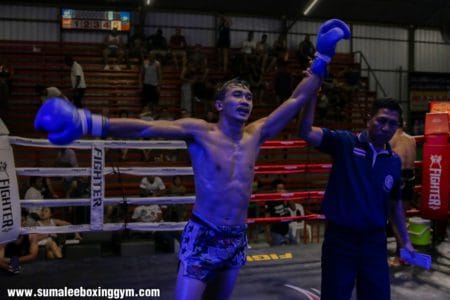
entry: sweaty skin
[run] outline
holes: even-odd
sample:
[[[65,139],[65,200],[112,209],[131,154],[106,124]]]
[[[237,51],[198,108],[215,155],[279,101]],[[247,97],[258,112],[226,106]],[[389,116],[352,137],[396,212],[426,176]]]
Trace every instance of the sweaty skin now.
[[[219,112],[219,123],[209,123],[201,119],[185,118],[173,121],[148,121],[118,118],[111,119],[109,135],[118,137],[141,138],[160,137],[172,139],[181,139],[186,141],[194,172],[196,195],[196,201],[192,212],[217,225],[240,225],[246,223],[247,208],[251,194],[255,163],[262,143],[268,139],[275,136],[299,111],[318,89],[321,81],[319,77],[308,73],[305,78],[297,87],[292,96],[268,116],[244,126],[253,108],[252,95],[248,88],[243,85],[232,85],[228,87],[224,97],[216,102],[216,107]]]

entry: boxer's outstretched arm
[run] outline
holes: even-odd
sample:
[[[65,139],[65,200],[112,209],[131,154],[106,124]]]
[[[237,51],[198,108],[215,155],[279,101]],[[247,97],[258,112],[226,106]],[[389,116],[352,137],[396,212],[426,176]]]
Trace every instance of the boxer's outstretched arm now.
[[[157,137],[173,139],[191,139],[198,131],[207,126],[206,122],[202,120],[190,118],[185,118],[173,121],[162,120],[146,121],[138,119],[116,118],[112,118],[110,121],[109,128],[107,134],[109,136],[128,138],[150,138]]]
[[[289,99],[284,102],[267,117],[255,122],[258,123],[262,126],[261,131],[261,138],[260,142],[262,143],[266,140],[275,136],[297,115],[300,110],[317,92],[321,84],[321,80],[318,76],[309,73],[305,73],[305,78],[299,83]]]

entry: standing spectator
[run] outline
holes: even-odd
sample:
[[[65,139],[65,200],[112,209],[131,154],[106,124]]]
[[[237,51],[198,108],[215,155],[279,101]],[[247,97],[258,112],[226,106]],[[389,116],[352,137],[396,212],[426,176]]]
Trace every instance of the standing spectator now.
[[[156,58],[164,63],[167,55],[168,47],[167,41],[165,37],[163,35],[162,29],[158,28],[155,34],[151,35],[148,40],[149,48],[151,53],[155,55]]]
[[[222,14],[217,18],[219,18],[218,31],[218,37],[216,46],[218,50],[218,55],[219,67],[222,66],[224,72],[228,72],[229,50],[231,42],[230,37],[230,28],[232,24],[231,20]]]
[[[162,80],[161,64],[156,58],[154,53],[150,53],[147,60],[144,60],[141,70],[140,78],[143,85],[143,98],[142,103],[144,107],[149,106],[153,110],[155,106],[159,105],[160,91],[160,84]]]
[[[176,58],[180,57],[181,59],[181,66],[184,66],[186,63],[187,55],[186,51],[187,49],[187,45],[185,37],[181,34],[181,29],[180,27],[176,27],[175,32],[175,34],[171,36],[169,44],[170,52],[171,50],[171,55],[176,67],[177,71],[179,71],[179,66],[178,59]]]
[[[14,71],[13,67],[9,64],[8,60],[4,57],[0,56],[0,118],[5,120],[8,110],[8,106],[9,98],[11,91],[11,84]]]
[[[293,78],[288,69],[287,62],[279,61],[278,69],[275,75],[274,82],[274,90],[276,95],[277,101],[277,105],[288,99],[292,92]]]
[[[267,69],[267,72],[270,72],[275,67],[276,63],[278,63],[282,62],[287,63],[288,61],[288,57],[287,38],[287,34],[285,33],[280,33],[278,37],[274,42],[272,48],[272,57],[273,57]]]
[[[126,54],[127,68],[131,69],[131,63],[130,59],[133,57],[137,57],[139,61],[139,65],[142,65],[142,63],[147,52],[146,45],[145,36],[142,27],[136,27],[135,30],[134,34],[129,38],[127,48],[128,48]]]
[[[245,64],[249,64],[252,59],[253,56],[255,56],[256,45],[256,41],[254,39],[254,32],[249,30],[248,34],[247,39],[242,42],[241,51],[244,61]]]
[[[103,56],[105,65],[104,70],[110,70],[109,61],[109,57],[112,56],[116,57],[116,65],[114,66],[114,70],[120,71],[120,67],[118,64],[122,62],[126,54],[126,50],[122,39],[118,32],[117,28],[113,28],[109,34],[105,37],[104,42]]]
[[[310,62],[314,57],[315,52],[315,48],[313,44],[310,40],[310,35],[306,34],[303,41],[300,42],[298,47],[297,54],[298,59],[302,70],[307,70],[305,69],[309,66]]]
[[[368,299],[386,300],[390,299],[390,278],[387,260],[386,222],[390,217],[401,236],[401,245],[414,257],[414,249],[410,241],[406,227],[403,207],[401,199],[401,160],[392,150],[388,142],[393,136],[398,127],[402,110],[397,101],[390,98],[374,100],[367,124],[367,129],[357,135],[350,131],[334,130],[312,126],[314,115],[314,108],[317,100],[314,96],[312,101],[305,107],[300,124],[300,137],[321,151],[330,154],[334,160],[323,202],[323,211],[327,220],[327,225],[322,250],[322,280],[321,299],[350,299],[355,285],[358,299]]]
[[[180,73],[180,78],[182,82],[181,87],[181,102],[180,100],[181,109],[184,109],[190,113],[188,114],[192,114],[193,110],[192,99],[193,99],[192,90],[192,84],[194,83],[195,77],[193,64],[189,61],[183,68],[181,74]]]
[[[72,98],[74,105],[78,108],[82,108],[82,100],[84,96],[85,92],[87,86],[86,85],[84,73],[82,68],[80,64],[76,61],[75,61],[73,57],[69,55],[65,55],[65,64],[70,67],[71,67],[71,71],[70,75],[72,90]]]
[[[261,40],[257,42],[255,50],[255,53],[257,57],[257,60],[261,67],[261,73],[264,73],[266,70],[267,60],[268,60],[271,49],[270,45],[267,42],[267,34],[263,34],[261,37]]]

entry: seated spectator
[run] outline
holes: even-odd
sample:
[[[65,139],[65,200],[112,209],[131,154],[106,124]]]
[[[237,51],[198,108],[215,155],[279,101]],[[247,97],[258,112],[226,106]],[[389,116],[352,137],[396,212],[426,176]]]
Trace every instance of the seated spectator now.
[[[166,191],[166,187],[164,183],[160,177],[156,176],[145,176],[147,177],[143,177],[140,183],[139,187],[141,191],[141,195],[145,197],[156,197],[161,195],[165,193]]]
[[[296,240],[297,238],[297,233],[299,229],[301,229],[305,231],[308,236],[308,242],[311,242],[312,236],[311,225],[307,224],[305,224],[305,221],[293,221],[289,223],[289,236],[293,238],[292,239]],[[302,205],[293,201],[289,201],[288,205],[288,209],[290,213],[290,216],[303,216],[306,214]],[[305,228],[306,225],[306,230]]]
[[[167,57],[168,49],[168,45],[166,39],[163,35],[162,29],[158,28],[155,34],[151,35],[148,39],[148,46],[150,50],[150,53],[154,54],[157,58],[160,61],[165,62],[165,58]]]
[[[25,200],[40,200],[44,199],[43,193],[44,181],[43,177],[34,177],[34,176],[29,178],[29,187],[26,191],[24,197]],[[27,223],[28,221],[28,226],[30,226],[34,225],[34,223],[40,219],[40,215],[41,207],[31,207],[28,211],[27,216],[28,218]]]
[[[271,246],[283,245],[288,244],[297,244],[296,240],[291,236],[289,234],[289,222],[277,222],[266,226],[266,238],[268,242]],[[266,203],[265,209],[266,213],[266,217],[285,217],[290,216],[289,208],[287,201],[271,201]],[[283,180],[275,180],[272,182],[272,186],[277,193],[286,193],[285,184]]]
[[[302,70],[305,70],[309,67],[310,63],[310,59],[311,61],[314,57],[315,52],[315,48],[313,44],[310,40],[310,35],[306,34],[303,41],[300,42],[298,47],[297,54],[298,59]]]
[[[118,64],[122,62],[126,54],[126,50],[122,39],[118,32],[117,28],[113,28],[109,34],[105,37],[104,42],[103,56],[105,65],[104,70],[110,70],[110,62],[109,58],[112,56],[117,58],[116,63],[113,70],[120,70],[120,66]]]
[[[46,87],[39,85],[38,84],[35,88],[36,93],[38,94],[43,104],[47,99],[49,99],[55,97],[59,97],[64,99],[69,100],[67,96],[66,96],[56,87]]]
[[[170,187],[170,193],[171,195],[175,195],[182,196],[186,194],[186,186],[183,184],[182,177],[178,175],[177,175],[172,178],[172,183]]]
[[[69,148],[59,148],[57,154],[55,162],[55,167],[68,168],[78,168],[79,166],[76,154],[74,150]],[[63,182],[63,186],[65,193],[64,198],[72,198],[72,191],[71,187],[74,186],[73,181],[77,181],[77,177],[68,176],[62,178]]]
[[[59,240],[57,234],[38,234],[39,245],[45,246],[47,259],[63,258],[62,251],[63,241]],[[40,214],[40,219],[37,223],[38,226],[64,226],[71,225],[71,223],[63,220],[52,218],[52,213],[51,208],[47,207],[42,207]],[[74,233],[74,239],[78,240],[82,239],[79,233]]]
[[[160,222],[163,220],[162,215],[162,211],[159,205],[140,205],[135,208],[131,217],[132,221],[136,222],[140,222],[153,223]]]
[[[39,252],[38,239],[38,234],[28,234],[26,235],[21,235],[14,241],[10,242],[6,244],[0,244],[0,268],[4,270],[10,274],[19,274],[21,270],[20,265],[26,263],[34,261],[37,257]],[[22,227],[27,227],[26,223],[28,218],[28,211],[22,207],[21,212],[21,221]]]
[[[186,52],[187,48],[187,43],[185,38],[181,33],[181,29],[180,27],[176,27],[175,32],[175,34],[171,36],[169,43],[169,46],[172,58],[175,64],[177,71],[179,71],[179,67],[178,56],[181,60],[181,66],[182,66],[187,63],[186,62],[187,54]]]

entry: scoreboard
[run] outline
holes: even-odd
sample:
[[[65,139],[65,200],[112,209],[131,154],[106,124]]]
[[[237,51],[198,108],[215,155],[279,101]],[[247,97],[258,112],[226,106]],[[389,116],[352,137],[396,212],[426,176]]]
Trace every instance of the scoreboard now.
[[[85,10],[63,9],[61,11],[61,25],[62,29],[73,29],[96,30],[105,30],[109,31],[116,27],[118,31],[130,31],[130,12],[106,11],[89,11]]]

